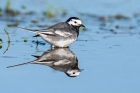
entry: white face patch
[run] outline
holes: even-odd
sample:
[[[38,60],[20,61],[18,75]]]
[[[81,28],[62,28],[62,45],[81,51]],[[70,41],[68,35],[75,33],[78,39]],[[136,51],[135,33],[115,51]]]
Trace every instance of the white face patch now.
[[[72,19],[68,22],[70,25],[79,26],[82,24],[81,20],[77,19]]]

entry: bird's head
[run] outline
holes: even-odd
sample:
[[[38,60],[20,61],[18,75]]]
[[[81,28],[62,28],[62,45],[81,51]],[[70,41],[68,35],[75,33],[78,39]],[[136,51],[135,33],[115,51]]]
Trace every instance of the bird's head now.
[[[75,17],[70,17],[66,22],[71,25],[75,27],[81,28],[79,27],[85,27],[82,23],[82,22],[79,18]]]

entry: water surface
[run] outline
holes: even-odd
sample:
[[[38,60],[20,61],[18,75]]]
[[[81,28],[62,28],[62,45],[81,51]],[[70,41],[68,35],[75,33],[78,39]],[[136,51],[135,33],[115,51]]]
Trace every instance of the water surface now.
[[[66,1],[62,0],[58,1],[54,0],[34,0],[11,0],[11,8],[16,9],[23,12],[21,7],[23,4],[26,8],[25,12],[29,11],[33,11],[36,13],[32,15],[19,15],[15,17],[11,17],[1,16],[0,27],[0,38],[4,41],[0,44],[2,47],[0,50],[0,83],[1,87],[0,92],[3,93],[43,93],[47,92],[54,93],[85,93],[89,92],[102,93],[139,93],[140,79],[139,81],[140,62],[139,64],[140,56],[140,47],[139,40],[140,42],[139,29],[140,22],[139,19],[139,0],[123,0],[113,1],[109,0],[105,1],[101,0],[95,1],[96,0],[82,1],[79,0],[75,1]],[[77,41],[74,42],[69,48],[73,55],[77,58],[78,68],[83,69],[77,77],[71,77],[67,76],[64,72],[59,70],[55,70],[51,67],[42,65],[34,64],[28,64],[11,68],[6,67],[10,66],[23,63],[32,61],[37,59],[30,55],[36,55],[40,56],[46,51],[51,49],[50,45],[40,38],[38,38],[39,43],[38,46],[35,42],[37,38],[33,38],[34,34],[29,32],[13,28],[7,27],[7,24],[11,24],[15,23],[10,19],[16,20],[16,19],[20,20],[18,26],[31,28],[34,29],[41,29],[61,21],[64,21],[71,16],[77,16],[82,19],[84,25],[86,26],[87,30],[81,30]],[[47,5],[56,7],[66,11],[67,12],[66,16],[62,17],[61,13],[55,17],[51,18],[47,18],[41,13],[47,9]],[[8,45],[8,38],[4,31],[5,28],[9,33],[11,41],[8,49],[5,53],[5,51]],[[7,0],[3,0],[0,4],[0,8],[4,9],[6,1]],[[39,23],[36,24],[30,21],[38,19]],[[134,14],[138,14],[135,18]],[[27,42],[23,41],[27,38]],[[119,16],[124,15],[125,17]]]

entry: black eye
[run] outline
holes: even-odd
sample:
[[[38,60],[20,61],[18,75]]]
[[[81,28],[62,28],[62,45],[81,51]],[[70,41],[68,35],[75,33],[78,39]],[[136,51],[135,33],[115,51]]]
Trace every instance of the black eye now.
[[[75,20],[74,23],[77,23]]]
[[[75,74],[75,72],[72,73]]]

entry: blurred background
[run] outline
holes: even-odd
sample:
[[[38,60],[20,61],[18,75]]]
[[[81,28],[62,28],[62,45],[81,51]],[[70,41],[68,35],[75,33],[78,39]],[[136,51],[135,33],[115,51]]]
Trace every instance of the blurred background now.
[[[140,67],[140,5],[140,0],[74,0],[1,0],[0,3],[0,76],[0,93],[43,93],[47,92],[54,93],[64,93],[62,92],[71,93],[85,93],[89,92],[102,93],[140,93],[140,88],[139,90],[140,82],[139,75]],[[70,17],[72,17],[75,16],[81,19],[86,28],[81,28],[79,36],[77,40],[69,47],[71,52],[77,57],[78,61],[78,66],[80,69],[84,69],[79,76],[71,78],[67,76],[63,72],[55,70],[47,66],[27,64],[27,65],[11,68],[7,68],[8,66],[29,62],[36,59],[30,55],[42,55],[45,51],[49,51],[51,48],[49,44],[45,42],[42,38],[36,38],[32,37],[36,34],[10,27],[15,26],[23,27],[31,29],[43,29],[47,27],[57,23],[66,21]]]

